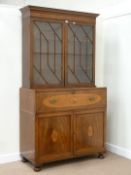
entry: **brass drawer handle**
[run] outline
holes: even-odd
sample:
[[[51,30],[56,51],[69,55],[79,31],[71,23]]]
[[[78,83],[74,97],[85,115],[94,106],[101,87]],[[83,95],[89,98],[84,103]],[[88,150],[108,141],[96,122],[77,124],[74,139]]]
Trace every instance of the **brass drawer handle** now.
[[[56,104],[57,103],[57,99],[50,99],[50,104]]]
[[[90,96],[89,101],[91,101],[91,102],[96,100],[96,98],[95,97],[91,97]]]
[[[68,24],[70,22],[67,20],[65,20],[65,23]]]
[[[77,99],[73,99],[73,103],[76,103],[77,101]]]
[[[74,96],[71,100],[72,103],[77,103],[78,99],[75,97]]]

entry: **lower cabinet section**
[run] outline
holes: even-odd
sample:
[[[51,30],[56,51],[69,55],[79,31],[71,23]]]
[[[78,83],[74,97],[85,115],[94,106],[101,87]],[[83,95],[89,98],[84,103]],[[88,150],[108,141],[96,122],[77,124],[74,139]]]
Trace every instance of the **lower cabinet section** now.
[[[101,155],[105,150],[105,131],[106,109],[106,89],[98,89],[96,88],[92,90],[89,90],[89,94],[98,94],[98,91],[101,91],[100,96],[100,101],[90,105],[90,102],[87,106],[86,99],[88,102],[88,98],[83,99],[84,95],[82,97],[83,102],[79,102],[80,107],[75,101],[77,97],[75,92],[71,95],[70,91],[69,101],[72,105],[69,109],[68,105],[62,109],[59,102],[59,97],[57,100],[58,106],[56,111],[56,102],[53,95],[53,100],[49,101],[53,106],[47,105],[45,111],[45,106],[41,106],[45,103],[44,99],[46,92],[38,92],[34,90],[21,89],[20,106],[21,106],[20,113],[20,144],[21,154],[23,161],[27,160],[31,162],[34,166],[35,170],[39,170],[41,166],[45,163],[58,160],[63,160],[69,158],[84,156],[92,154]],[[88,90],[84,90],[84,94],[88,94]],[[50,98],[50,93],[49,96],[47,94],[46,98]],[[58,93],[62,94],[62,90]],[[75,99],[73,103],[71,99]],[[79,92],[77,89],[77,95]],[[54,94],[58,94],[55,91]],[[41,98],[43,100],[37,100]],[[79,93],[82,94],[82,91]]]
[[[45,115],[38,116],[38,149],[38,155],[39,162],[48,162],[48,161],[64,159],[67,157],[74,156],[88,155],[89,154],[103,152],[104,150],[104,112],[100,111],[96,112],[90,111],[90,114],[86,111],[82,111],[81,113],[73,113],[67,114],[59,113],[59,115],[57,115],[51,114],[47,116]]]

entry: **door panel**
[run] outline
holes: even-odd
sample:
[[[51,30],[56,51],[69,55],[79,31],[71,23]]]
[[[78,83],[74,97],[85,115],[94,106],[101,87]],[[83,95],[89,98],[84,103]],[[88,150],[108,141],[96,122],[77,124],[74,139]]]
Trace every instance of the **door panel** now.
[[[47,86],[58,85],[62,85],[63,83],[63,62],[62,43],[62,24],[60,23],[52,22],[34,21],[33,24],[34,45],[33,58],[33,80],[34,84],[39,85]]]
[[[78,154],[83,154],[98,151],[102,151],[104,146],[103,144],[104,140],[104,130],[103,126],[104,122],[104,113],[100,112],[98,113],[90,113],[77,114],[75,117],[75,153]]]
[[[86,84],[93,83],[93,28],[92,26],[77,24],[69,24],[68,27],[68,43],[67,60],[68,58],[67,65],[67,83],[70,84]]]
[[[67,156],[67,157],[72,154],[72,141],[71,122],[71,116],[69,115],[61,115],[57,116],[52,115],[54,116],[43,117],[39,117],[39,123],[38,121],[39,129],[39,141],[38,139],[39,155],[40,159],[45,161],[59,159]]]

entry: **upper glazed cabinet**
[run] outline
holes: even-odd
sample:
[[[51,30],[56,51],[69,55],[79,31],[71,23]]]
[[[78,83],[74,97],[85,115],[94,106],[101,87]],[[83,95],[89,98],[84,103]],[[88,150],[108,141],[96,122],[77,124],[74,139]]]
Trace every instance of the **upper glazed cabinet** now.
[[[74,12],[70,12],[58,10],[49,9],[45,8],[45,10],[39,8],[35,8],[31,6],[29,11],[28,7],[23,9],[24,13],[23,22],[24,26],[23,39],[23,47],[24,51],[23,60],[23,87],[34,88],[54,87],[87,86],[95,86],[95,37],[95,19],[97,15],[93,14]]]

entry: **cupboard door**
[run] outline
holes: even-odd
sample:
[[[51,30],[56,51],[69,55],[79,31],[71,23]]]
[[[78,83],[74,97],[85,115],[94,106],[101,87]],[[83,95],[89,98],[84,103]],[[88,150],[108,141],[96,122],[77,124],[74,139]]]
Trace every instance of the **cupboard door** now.
[[[62,49],[63,51],[62,45],[63,47],[62,41],[63,43],[62,36],[62,27],[63,29],[62,23],[52,22],[37,21],[33,21],[33,40],[34,44],[33,53],[33,84],[36,86],[59,86],[64,84],[63,79],[63,53]]]
[[[93,47],[94,41],[94,27],[89,25],[71,23],[69,24],[68,25],[68,36],[67,47],[68,45],[67,52],[67,84],[72,85],[94,84],[94,75],[93,71],[94,67],[94,60],[93,62],[94,56],[94,45]]]
[[[75,154],[84,154],[89,153],[100,152],[104,150],[103,148],[104,146],[104,113],[100,112],[98,113],[90,113],[76,114],[75,119]]]
[[[40,117],[39,116],[38,128],[39,132],[38,133],[38,149],[40,161],[44,161],[46,162],[52,160],[62,159],[72,155],[72,140],[71,121],[71,116],[67,114],[67,115],[62,114],[58,116],[53,116],[44,117],[46,116]]]

